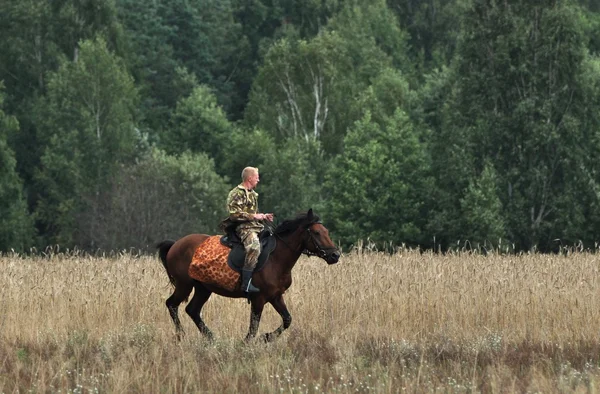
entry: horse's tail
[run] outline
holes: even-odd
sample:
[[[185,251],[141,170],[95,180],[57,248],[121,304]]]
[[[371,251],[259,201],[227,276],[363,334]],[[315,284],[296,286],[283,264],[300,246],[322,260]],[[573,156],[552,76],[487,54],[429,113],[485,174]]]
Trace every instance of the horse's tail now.
[[[166,240],[157,244],[156,247],[159,251],[159,255],[162,263],[168,275],[170,282],[174,287],[175,285],[175,280],[174,278],[169,271],[167,267],[167,254],[171,247],[174,245],[175,241],[170,240]]]

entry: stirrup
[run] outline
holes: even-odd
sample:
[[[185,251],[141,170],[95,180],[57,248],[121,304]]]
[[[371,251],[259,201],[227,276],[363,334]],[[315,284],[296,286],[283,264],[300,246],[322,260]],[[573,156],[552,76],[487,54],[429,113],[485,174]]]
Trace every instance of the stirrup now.
[[[250,279],[247,286],[244,290],[245,293],[253,293],[260,292],[260,289],[256,287],[252,284],[252,279]]]
[[[253,271],[251,270],[245,270],[245,268],[242,272],[242,278],[241,289],[248,297],[250,293],[256,293],[261,291],[257,287],[252,284],[252,277]]]

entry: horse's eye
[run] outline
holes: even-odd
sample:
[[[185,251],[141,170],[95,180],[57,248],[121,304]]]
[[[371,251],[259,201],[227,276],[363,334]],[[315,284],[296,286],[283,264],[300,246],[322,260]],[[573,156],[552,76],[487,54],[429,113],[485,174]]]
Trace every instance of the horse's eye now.
[[[313,233],[317,236],[321,235],[320,234],[319,231],[313,231]]]

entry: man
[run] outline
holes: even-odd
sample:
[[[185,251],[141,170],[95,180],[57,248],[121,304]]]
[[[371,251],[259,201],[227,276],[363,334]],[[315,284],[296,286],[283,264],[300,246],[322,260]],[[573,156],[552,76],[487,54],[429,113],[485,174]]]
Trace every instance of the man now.
[[[245,248],[246,253],[244,265],[242,273],[242,290],[247,293],[258,292],[261,291],[251,283],[253,271],[257,263],[260,252],[260,244],[258,235],[263,228],[262,220],[273,221],[273,213],[258,213],[258,194],[254,190],[260,181],[258,168],[252,167],[246,167],[242,172],[242,183],[231,190],[228,195],[227,202],[227,208],[229,215],[225,222],[230,222],[239,223],[236,228],[236,232],[242,241]]]

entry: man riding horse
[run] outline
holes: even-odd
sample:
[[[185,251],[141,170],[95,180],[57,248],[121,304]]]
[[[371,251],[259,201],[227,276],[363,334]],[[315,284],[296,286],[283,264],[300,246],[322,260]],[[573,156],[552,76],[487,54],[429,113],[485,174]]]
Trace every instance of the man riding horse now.
[[[225,228],[235,224],[235,231],[243,243],[246,252],[242,276],[242,282],[241,289],[248,294],[261,291],[251,283],[252,275],[260,254],[260,247],[259,234],[265,226],[260,222],[264,220],[273,221],[273,213],[258,213],[258,193],[254,190],[260,181],[258,168],[252,167],[246,167],[242,172],[242,183],[238,185],[229,192],[227,200],[227,209],[229,214],[228,218],[223,221],[222,228]]]

